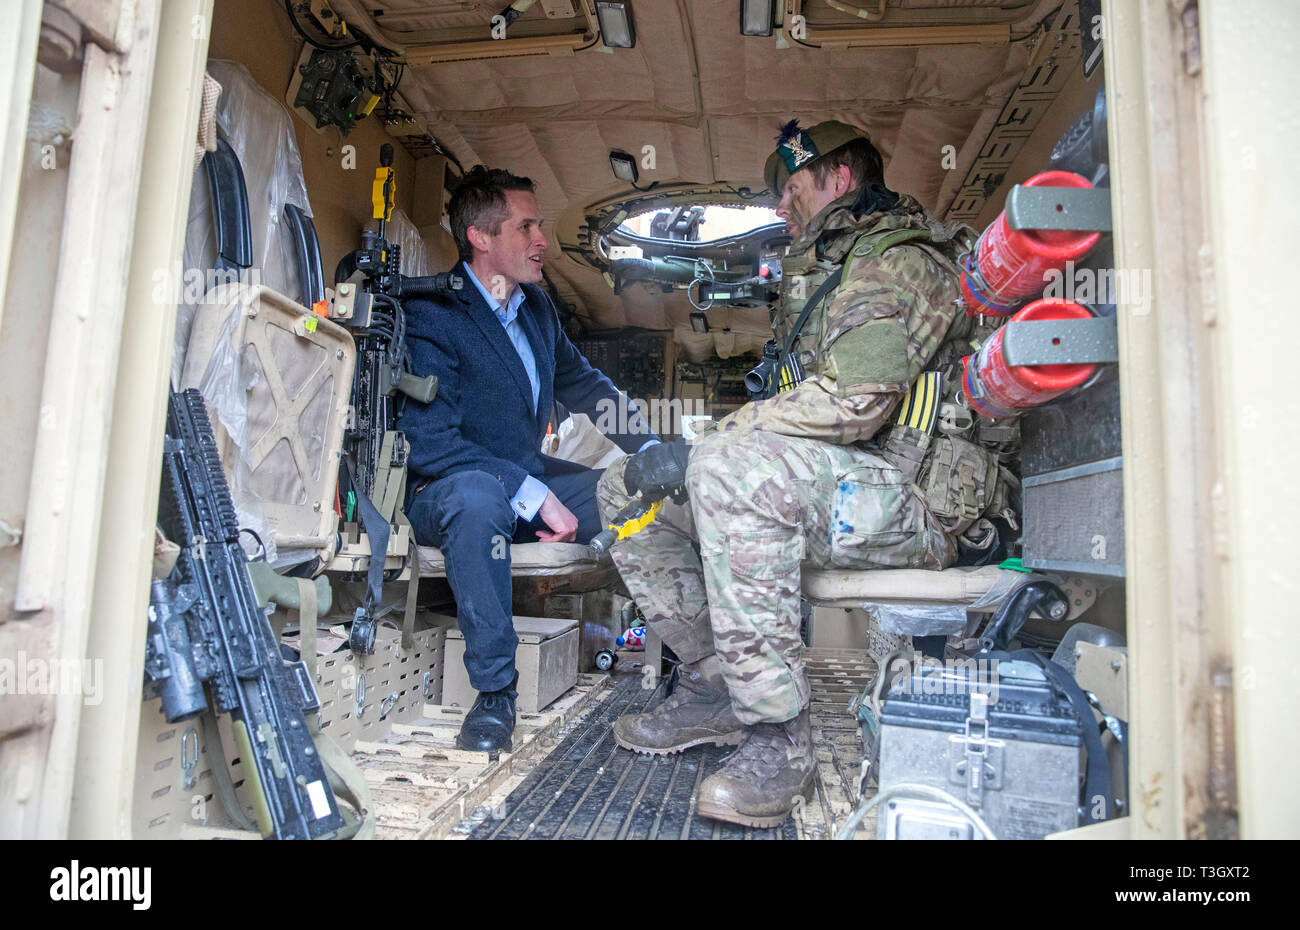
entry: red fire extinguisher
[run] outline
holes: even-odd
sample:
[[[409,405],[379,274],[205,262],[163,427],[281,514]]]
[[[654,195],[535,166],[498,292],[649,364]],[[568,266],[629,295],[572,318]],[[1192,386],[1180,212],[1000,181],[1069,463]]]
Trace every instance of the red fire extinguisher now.
[[[963,259],[960,287],[968,315],[1006,316],[1014,313],[1022,299],[1042,292],[1047,272],[1065,269],[1067,262],[1082,259],[1098,243],[1101,233],[1063,230],[1010,230],[1004,210],[981,235],[974,250]],[[1065,171],[1047,171],[1030,178],[1024,187],[1092,188],[1091,183],[1079,175]]]
[[[996,419],[1012,416],[1021,408],[1034,406],[1050,400],[1088,380],[1097,369],[1094,363],[1022,366],[1007,365],[1001,344],[1006,327],[1002,327],[981,347],[978,354],[963,358],[963,393],[968,404],[979,415]],[[1089,318],[1093,314],[1077,303],[1056,299],[1041,299],[1030,304],[1012,317],[1010,322],[1063,320]]]

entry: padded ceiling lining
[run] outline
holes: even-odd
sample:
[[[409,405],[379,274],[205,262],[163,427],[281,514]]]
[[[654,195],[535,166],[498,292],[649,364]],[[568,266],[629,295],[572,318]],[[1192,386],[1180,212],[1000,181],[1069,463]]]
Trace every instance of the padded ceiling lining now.
[[[610,173],[608,151],[617,147],[641,159],[644,145],[654,146],[655,171],[642,170],[642,181],[725,182],[762,190],[762,166],[781,122],[797,115],[806,127],[824,119],[839,119],[866,128],[884,157],[889,187],[915,196],[933,213],[946,210],[992,125],[1025,69],[1031,44],[823,50],[797,46],[777,49],[777,38],[746,38],[738,33],[736,0],[636,0],[637,47],[604,51],[600,45],[573,55],[449,63],[408,68],[401,89],[435,135],[467,168],[480,162],[534,178],[550,230],[561,213],[628,190]],[[632,326],[675,330],[683,355],[693,360],[757,350],[767,336],[766,311],[710,311],[711,334],[691,333],[686,295],[638,283],[616,297],[600,274],[562,254],[552,234],[547,257],[547,272],[562,295],[592,329]],[[503,3],[365,0],[367,8],[395,13],[426,11],[400,19],[403,31],[457,27],[487,24]],[[953,146],[957,167],[944,169],[945,146]],[[526,14],[525,22],[544,18],[540,3]],[[581,15],[565,22],[580,29]],[[1023,0],[1003,5],[1023,9]]]

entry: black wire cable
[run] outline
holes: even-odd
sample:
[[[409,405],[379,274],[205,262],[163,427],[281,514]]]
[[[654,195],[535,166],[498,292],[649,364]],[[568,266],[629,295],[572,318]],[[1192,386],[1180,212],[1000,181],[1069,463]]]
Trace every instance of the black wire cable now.
[[[362,45],[361,40],[354,40],[350,43],[329,45],[321,43],[313,38],[302,28],[292,7],[292,0],[283,0],[285,10],[294,29],[307,43],[318,50],[329,51],[336,51],[349,49]]]
[[[744,193],[742,189],[738,189],[729,182],[724,185],[733,193],[745,201],[753,200],[763,197],[766,191]],[[747,188],[743,190],[749,190]]]
[[[1015,44],[1031,40],[1037,36],[1040,31],[1046,32],[1047,23],[1053,20],[1056,15],[1060,12],[1064,4],[1062,4],[1044,16],[1042,20],[1027,34],[1017,39],[1010,39],[1008,44]]]

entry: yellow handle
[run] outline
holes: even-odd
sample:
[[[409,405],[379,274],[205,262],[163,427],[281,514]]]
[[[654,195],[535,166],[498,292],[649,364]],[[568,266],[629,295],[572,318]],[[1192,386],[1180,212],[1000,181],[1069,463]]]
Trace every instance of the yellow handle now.
[[[395,197],[395,170],[390,167],[381,167],[376,170],[375,178],[372,184],[372,195],[373,219],[391,220],[392,203],[388,196]],[[386,197],[385,187],[391,180],[392,185]]]
[[[663,499],[653,502],[645,513],[618,526],[611,524],[609,528],[617,533],[617,539],[622,540],[644,529],[648,524],[654,520],[657,514],[662,509]]]

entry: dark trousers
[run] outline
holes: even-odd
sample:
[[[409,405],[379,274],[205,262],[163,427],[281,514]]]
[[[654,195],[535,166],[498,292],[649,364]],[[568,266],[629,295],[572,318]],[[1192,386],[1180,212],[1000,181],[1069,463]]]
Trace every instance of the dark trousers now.
[[[518,641],[512,626],[512,591],[508,543],[537,542],[537,531],[548,529],[538,516],[531,523],[518,519],[503,486],[494,476],[480,471],[464,471],[433,482],[417,494],[407,511],[419,544],[438,547],[444,554],[448,579],[457,600],[459,626],[465,637],[465,664],[471,685],[480,692],[500,690],[510,685],[515,675],[515,652]],[[602,529],[594,492],[602,470],[577,469],[556,474],[548,474],[540,478],[579,521],[576,543],[585,544]]]

